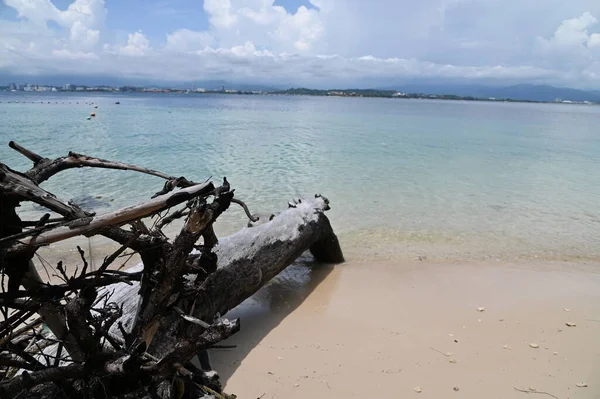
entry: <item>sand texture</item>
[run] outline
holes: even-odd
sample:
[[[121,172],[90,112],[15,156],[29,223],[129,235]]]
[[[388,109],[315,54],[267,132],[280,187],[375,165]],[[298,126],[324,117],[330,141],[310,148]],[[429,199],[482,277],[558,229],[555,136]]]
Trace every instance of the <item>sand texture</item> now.
[[[238,348],[213,350],[213,362],[226,384],[226,390],[243,398],[345,398],[349,397],[422,398],[561,398],[600,398],[600,264],[551,263],[520,265],[494,264],[433,264],[429,262],[360,264],[350,261],[340,266],[311,268],[305,265],[293,266],[229,315],[241,317],[242,330],[228,341]]]

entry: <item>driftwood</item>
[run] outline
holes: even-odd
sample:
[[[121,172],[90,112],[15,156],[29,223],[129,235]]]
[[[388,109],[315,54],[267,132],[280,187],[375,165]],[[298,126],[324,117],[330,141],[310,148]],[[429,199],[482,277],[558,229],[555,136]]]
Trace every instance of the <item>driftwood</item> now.
[[[340,263],[343,257],[338,241],[324,212],[329,208],[329,200],[318,195],[314,199],[292,202],[288,210],[263,217],[252,214],[244,202],[236,198],[226,178],[219,187],[210,182],[196,183],[183,177],[173,177],[158,171],[74,153],[52,160],[12,142],[8,145],[32,161],[34,166],[23,174],[0,163],[0,264],[3,288],[0,297],[0,397],[118,397],[123,398],[224,397],[217,375],[206,360],[206,350],[240,330],[240,321],[220,317],[253,294],[308,249],[318,261]],[[86,211],[40,188],[39,184],[63,170],[80,167],[95,167],[137,171],[166,179],[162,188],[146,202],[101,215]],[[59,283],[43,282],[38,273],[33,258],[38,248],[79,235],[103,235],[122,245],[95,270],[89,270],[84,251],[78,248],[81,258],[80,265],[55,265]],[[212,227],[216,220],[232,203],[243,207],[251,226],[219,240]],[[22,221],[16,210],[22,201],[36,202],[58,215],[47,214],[37,221]],[[125,251],[139,253],[142,263],[126,271],[111,270],[110,265]],[[161,229],[180,217],[184,222],[181,230],[172,241]],[[154,225],[148,228],[141,219],[154,218]],[[192,362],[199,354],[202,368],[197,368]],[[42,330],[36,315],[40,315],[47,330]]]

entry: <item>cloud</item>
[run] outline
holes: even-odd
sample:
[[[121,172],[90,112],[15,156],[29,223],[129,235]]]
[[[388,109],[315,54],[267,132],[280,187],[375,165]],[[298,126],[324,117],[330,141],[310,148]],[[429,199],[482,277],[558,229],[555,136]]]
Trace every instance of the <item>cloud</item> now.
[[[92,60],[96,60],[100,58],[96,54],[89,52],[81,52],[83,51],[74,52],[64,49],[59,50],[52,50],[52,56],[59,59],[78,60],[85,59]]]
[[[226,29],[234,25],[237,21],[237,16],[232,13],[232,6],[230,0],[204,0],[204,9],[209,16],[210,21],[212,25],[218,28],[222,28]]]
[[[325,12],[300,6],[294,13],[287,12],[283,7],[274,5],[272,0],[204,0],[204,8],[211,23],[211,35],[216,38],[219,46],[225,48],[243,44],[247,41],[253,42],[257,47],[268,48],[273,51],[282,52],[305,52],[318,49],[315,45],[322,36],[324,32],[323,16]]]
[[[118,48],[118,54],[126,56],[136,57],[140,57],[145,55],[150,49],[150,42],[142,32],[136,32],[128,35],[127,45]]]
[[[567,19],[561,22],[552,36],[548,38],[538,37],[536,51],[539,56],[542,65],[559,69],[574,76],[578,75],[582,78],[594,81],[600,73],[600,34],[590,32],[598,23],[597,18],[589,12],[585,12],[578,17]]]
[[[200,50],[212,45],[214,41],[212,35],[207,32],[199,32],[186,29],[180,29],[167,35],[167,42],[165,46],[166,49],[172,51],[187,52]]]
[[[590,34],[587,30],[597,24],[598,20],[589,12],[585,12],[580,17],[564,20],[556,30],[554,34],[551,38],[547,39],[539,37],[538,40],[543,50],[549,52],[559,52],[564,53],[581,52],[595,46],[600,37],[598,33]]]
[[[0,68],[5,72],[33,74],[54,73],[111,75],[127,78],[141,77],[156,80],[183,81],[210,79],[244,80],[271,84],[329,86],[338,84],[359,85],[384,85],[414,79],[447,79],[514,83],[535,81],[556,84],[600,87],[600,32],[597,18],[600,14],[600,3],[595,0],[546,0],[543,4],[536,0],[423,0],[419,2],[404,0],[379,0],[375,2],[360,0],[309,0],[314,7],[301,6],[291,12],[269,0],[206,0],[196,11],[205,14],[209,26],[203,30],[193,30],[183,27],[161,32],[161,24],[140,31],[137,27],[120,36],[106,27],[111,15],[104,0],[74,0],[66,9],[59,9],[49,0],[3,0],[6,5],[16,10],[19,21],[0,20]]]

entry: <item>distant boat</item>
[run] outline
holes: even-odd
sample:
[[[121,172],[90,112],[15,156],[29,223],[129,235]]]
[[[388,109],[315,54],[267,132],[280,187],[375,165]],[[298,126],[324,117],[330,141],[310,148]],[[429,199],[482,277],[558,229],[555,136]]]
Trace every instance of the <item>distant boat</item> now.
[[[114,103],[117,104],[117,105],[121,103],[118,101]]]

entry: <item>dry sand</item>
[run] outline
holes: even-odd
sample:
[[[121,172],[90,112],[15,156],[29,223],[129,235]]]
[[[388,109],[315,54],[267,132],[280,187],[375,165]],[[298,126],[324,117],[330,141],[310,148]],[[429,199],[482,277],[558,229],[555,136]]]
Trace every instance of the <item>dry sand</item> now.
[[[600,398],[600,264],[547,263],[520,265],[494,264],[434,264],[429,262],[360,264],[350,261],[340,266],[310,268],[301,265],[292,267],[229,315],[241,317],[242,330],[228,341],[238,348],[213,350],[213,365],[219,371],[228,392],[237,394],[239,398],[345,398],[349,397],[507,399],[561,398]],[[588,387],[576,387],[580,383],[587,383]],[[518,392],[515,387],[531,393]]]

